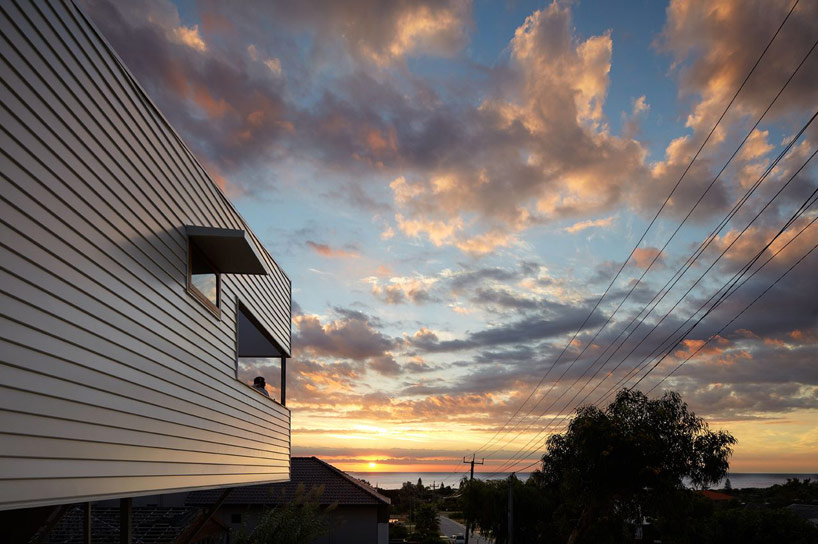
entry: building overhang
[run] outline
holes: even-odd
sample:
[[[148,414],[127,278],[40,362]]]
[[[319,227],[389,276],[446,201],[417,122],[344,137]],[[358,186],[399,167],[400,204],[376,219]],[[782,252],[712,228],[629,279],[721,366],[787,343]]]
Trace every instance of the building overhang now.
[[[189,240],[199,248],[210,262],[220,273],[231,274],[241,274],[266,275],[268,272],[254,246],[248,238],[246,231],[239,229],[232,229],[198,226],[186,226],[185,230]]]

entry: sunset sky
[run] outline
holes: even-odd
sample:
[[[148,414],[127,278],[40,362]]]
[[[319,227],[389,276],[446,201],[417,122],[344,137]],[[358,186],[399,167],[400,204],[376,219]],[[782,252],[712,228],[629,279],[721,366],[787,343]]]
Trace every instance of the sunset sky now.
[[[619,269],[787,14],[794,0],[506,2],[375,1],[117,2],[82,0],[81,5],[293,281],[293,358],[288,365],[288,405],[293,411],[293,455],[314,455],[352,471],[463,471],[462,455],[488,458],[481,470],[529,465],[546,437],[579,402],[594,402],[638,364],[651,364],[651,353],[766,244],[818,187],[818,159],[807,162],[818,146],[818,121],[809,127],[641,325],[653,299],[818,109],[818,52],[808,53],[818,39],[818,2],[801,1],[613,286],[577,336],[572,338]],[[752,270],[781,252],[697,326],[638,386],[646,392],[699,348],[700,352],[659,386],[679,391],[694,411],[738,438],[732,472],[818,472],[818,249],[817,206],[812,206],[783,232]],[[243,361],[242,378],[277,375],[277,361]],[[805,259],[733,323],[727,323],[804,255]],[[660,250],[715,178],[713,185],[661,255]],[[802,65],[756,128],[752,127],[806,56]],[[749,138],[719,177],[718,173],[747,134]]]

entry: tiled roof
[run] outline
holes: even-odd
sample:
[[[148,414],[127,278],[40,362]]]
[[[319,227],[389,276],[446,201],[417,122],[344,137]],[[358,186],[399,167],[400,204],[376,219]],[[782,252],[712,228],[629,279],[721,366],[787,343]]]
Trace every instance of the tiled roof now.
[[[134,507],[132,511],[133,527],[133,543],[138,544],[147,543],[172,544],[199,514],[199,508],[181,507]],[[84,519],[84,508],[75,505],[67,511],[60,520],[40,542],[47,544],[80,544],[85,542],[83,525]],[[120,508],[94,507],[92,509],[92,541],[96,544],[110,543],[119,544]],[[39,538],[39,533],[34,538]]]
[[[735,497],[720,492],[709,490],[700,490],[699,493],[708,499],[716,501],[733,500]]]
[[[278,504],[292,499],[299,484],[303,484],[306,492],[315,486],[324,485],[324,492],[320,499],[320,504],[359,505],[371,505],[390,504],[390,499],[378,493],[374,488],[327,463],[315,457],[291,457],[291,478],[289,482],[238,487],[234,488],[225,500],[224,504]],[[207,490],[190,492],[186,500],[187,505],[213,505],[223,493],[222,489]]]

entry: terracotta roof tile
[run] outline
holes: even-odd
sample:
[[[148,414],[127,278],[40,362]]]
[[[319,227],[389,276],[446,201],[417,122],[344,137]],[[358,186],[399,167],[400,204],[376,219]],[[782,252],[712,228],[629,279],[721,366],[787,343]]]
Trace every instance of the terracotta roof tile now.
[[[697,492],[710,500],[718,501],[729,500],[733,500],[735,497],[720,492],[709,490],[701,490]]]

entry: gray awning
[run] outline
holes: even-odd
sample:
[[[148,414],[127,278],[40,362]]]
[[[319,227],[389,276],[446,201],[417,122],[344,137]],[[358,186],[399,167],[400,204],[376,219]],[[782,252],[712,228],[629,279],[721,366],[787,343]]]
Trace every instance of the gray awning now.
[[[267,271],[254,246],[244,230],[196,226],[185,226],[188,239],[200,249],[211,263],[220,273],[266,275]]]

